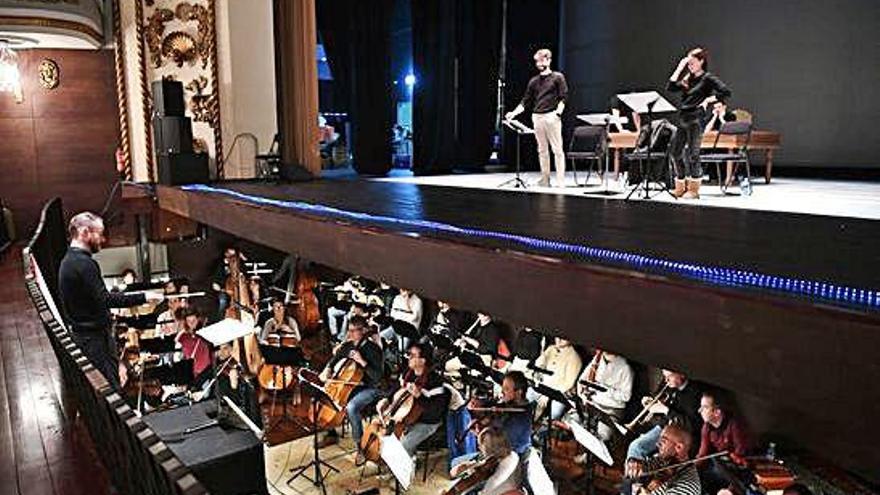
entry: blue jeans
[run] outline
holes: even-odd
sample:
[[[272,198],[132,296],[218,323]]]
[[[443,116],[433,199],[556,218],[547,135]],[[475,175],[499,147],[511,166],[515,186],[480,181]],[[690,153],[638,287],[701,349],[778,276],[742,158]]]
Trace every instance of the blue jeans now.
[[[337,308],[332,307],[327,309],[328,323],[328,327],[332,336],[336,337],[342,335],[342,340],[344,340],[344,334],[347,333],[347,316],[348,312]]]
[[[363,428],[361,411],[368,405],[375,402],[382,396],[382,392],[375,388],[369,387],[364,387],[354,392],[346,407],[346,410],[352,430],[352,434],[355,444],[359,448],[363,432]]]
[[[662,429],[659,425],[652,428],[652,429],[641,435],[631,442],[627,450],[627,459],[632,459],[643,460],[658,452],[657,446]]]
[[[415,455],[417,449],[420,444],[436,432],[440,425],[440,423],[431,424],[421,423],[414,423],[403,436],[400,441],[404,448],[411,457]]]

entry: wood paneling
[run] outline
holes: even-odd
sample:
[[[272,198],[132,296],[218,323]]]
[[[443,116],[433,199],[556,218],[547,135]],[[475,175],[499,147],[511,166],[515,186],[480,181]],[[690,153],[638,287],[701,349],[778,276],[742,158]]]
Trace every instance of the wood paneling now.
[[[43,201],[54,196],[63,196],[67,210],[100,209],[117,177],[115,170],[115,152],[118,136],[113,58],[112,51],[48,50],[20,51],[20,69],[22,73],[25,102],[16,105],[9,94],[0,94],[0,196],[13,208],[19,232],[26,232],[35,227]],[[39,85],[37,67],[44,58],[54,59],[60,67],[60,84],[55,90],[46,90]]]

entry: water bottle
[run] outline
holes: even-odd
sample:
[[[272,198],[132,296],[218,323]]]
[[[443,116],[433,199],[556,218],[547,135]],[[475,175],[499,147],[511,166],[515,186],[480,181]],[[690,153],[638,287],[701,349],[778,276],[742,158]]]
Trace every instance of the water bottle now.
[[[748,177],[747,175],[742,178],[740,182],[741,194],[745,196],[751,196],[752,192],[752,188]]]
[[[771,461],[775,461],[776,457],[776,445],[774,442],[770,442],[768,446],[766,454],[766,458]]]

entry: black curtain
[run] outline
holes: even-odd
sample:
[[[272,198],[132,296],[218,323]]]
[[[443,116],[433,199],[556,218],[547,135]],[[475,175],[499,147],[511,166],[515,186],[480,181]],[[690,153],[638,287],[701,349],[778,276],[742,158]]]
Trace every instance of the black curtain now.
[[[392,99],[390,66],[389,21],[394,0],[316,0],[318,27],[334,78],[334,101],[349,111],[352,127],[351,143],[355,170],[360,174],[371,175],[384,175],[391,169],[392,155],[390,132],[394,108]]]
[[[502,10],[501,0],[459,0],[459,28],[458,39],[459,79],[458,132],[456,149],[458,150],[457,166],[467,168],[482,168],[487,164],[491,150],[491,140],[495,130],[497,103],[497,84],[500,53]]]
[[[559,48],[558,43],[560,23],[559,8],[559,0],[507,0],[507,41],[505,101],[505,112],[514,109],[521,99],[529,79],[536,74],[533,58],[534,52],[541,48],[549,48],[553,54],[552,70],[559,70]],[[538,169],[538,163],[535,139],[523,138],[521,142],[521,165],[524,170]],[[502,159],[512,169],[515,160],[516,146],[515,135],[506,130]],[[530,115],[528,110],[519,118],[530,127],[532,126]],[[569,108],[565,113],[570,115],[573,109]]]
[[[450,172],[455,164],[455,124],[454,119],[455,55],[456,39],[455,34],[456,0],[413,0],[411,4],[412,22],[413,65],[417,80],[413,95],[412,117],[413,121],[413,170],[416,175],[442,174]]]

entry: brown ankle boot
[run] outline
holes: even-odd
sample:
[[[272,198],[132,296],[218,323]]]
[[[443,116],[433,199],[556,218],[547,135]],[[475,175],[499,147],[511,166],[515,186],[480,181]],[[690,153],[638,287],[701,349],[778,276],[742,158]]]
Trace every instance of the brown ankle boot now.
[[[701,183],[702,178],[686,178],[686,191],[681,198],[685,199],[699,199],[699,191]]]
[[[686,190],[686,184],[687,184],[686,180],[679,179],[675,179],[675,186],[672,192],[673,196],[677,198],[681,198],[685,194]]]

